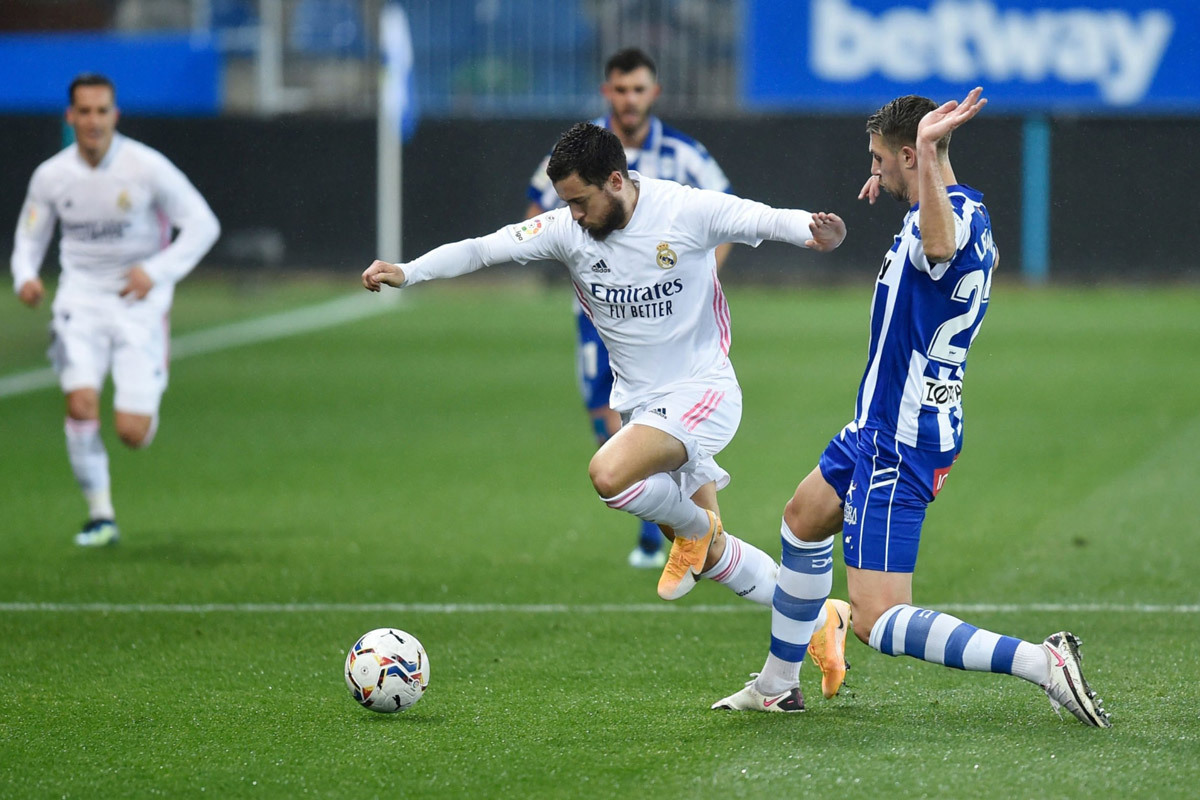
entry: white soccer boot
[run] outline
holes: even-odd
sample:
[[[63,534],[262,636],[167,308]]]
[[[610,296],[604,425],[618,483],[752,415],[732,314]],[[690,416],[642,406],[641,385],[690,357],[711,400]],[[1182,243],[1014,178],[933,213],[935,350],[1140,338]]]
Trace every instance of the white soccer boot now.
[[[793,687],[778,695],[763,695],[754,687],[756,674],[738,692],[714,703],[710,708],[725,710],[745,710],[769,712],[797,713],[805,710],[803,695],[798,687]]]
[[[1062,631],[1047,637],[1042,646],[1046,651],[1050,669],[1050,677],[1047,683],[1042,685],[1055,711],[1061,716],[1061,709],[1065,708],[1086,725],[1104,728],[1112,727],[1109,716],[1102,705],[1102,701],[1089,686],[1081,672],[1080,640],[1073,633]]]

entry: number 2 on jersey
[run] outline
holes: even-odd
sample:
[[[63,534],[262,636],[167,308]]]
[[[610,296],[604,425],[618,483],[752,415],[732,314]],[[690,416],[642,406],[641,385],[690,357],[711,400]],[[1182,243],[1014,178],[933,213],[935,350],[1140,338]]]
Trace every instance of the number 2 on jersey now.
[[[991,277],[990,271],[986,276],[982,270],[973,270],[960,279],[951,296],[953,300],[970,304],[966,311],[943,322],[934,333],[928,351],[929,357],[933,360],[952,365],[959,365],[965,361],[969,344],[961,346],[950,343],[954,336],[972,327],[979,315],[982,304],[988,301],[990,293]]]

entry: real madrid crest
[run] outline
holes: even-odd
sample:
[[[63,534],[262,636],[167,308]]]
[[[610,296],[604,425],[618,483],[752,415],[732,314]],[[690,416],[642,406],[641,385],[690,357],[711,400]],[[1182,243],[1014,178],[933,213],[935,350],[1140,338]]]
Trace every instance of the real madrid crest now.
[[[128,212],[132,207],[132,203],[128,191],[122,190],[118,196],[116,203],[119,209],[124,212]]]
[[[659,267],[664,270],[669,270],[676,266],[677,262],[677,255],[667,242],[660,242],[657,246],[656,262]]]

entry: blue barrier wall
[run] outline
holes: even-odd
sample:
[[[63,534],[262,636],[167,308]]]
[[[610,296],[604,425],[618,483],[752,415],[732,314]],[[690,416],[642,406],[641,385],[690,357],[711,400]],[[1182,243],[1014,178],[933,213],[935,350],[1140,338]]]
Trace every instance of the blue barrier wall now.
[[[220,111],[220,59],[211,38],[172,34],[131,36],[110,34],[17,34],[0,36],[0,93],[0,113],[61,112],[67,105],[67,88],[73,77],[82,72],[100,72],[115,81],[118,105],[124,112],[153,115],[212,115]]]

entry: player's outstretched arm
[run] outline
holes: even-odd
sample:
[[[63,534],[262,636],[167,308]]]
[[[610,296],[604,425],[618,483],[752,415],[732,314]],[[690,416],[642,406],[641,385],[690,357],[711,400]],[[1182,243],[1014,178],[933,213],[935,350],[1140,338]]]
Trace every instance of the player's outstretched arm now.
[[[846,234],[846,226],[843,220],[835,214],[828,212],[814,212],[812,216],[812,221],[808,227],[812,237],[805,242],[805,247],[821,252],[829,252],[836,248],[844,241]]]
[[[983,87],[975,87],[962,102],[950,101],[927,113],[918,124],[916,147],[918,179],[918,198],[921,210],[920,219],[921,242],[926,257],[931,264],[945,263],[953,258],[957,249],[955,237],[955,219],[945,186],[955,181],[945,152],[939,160],[937,142],[974,117],[986,105],[987,100],[981,97]]]
[[[370,291],[379,292],[383,284],[399,288],[406,282],[406,275],[400,265],[379,260],[375,260],[362,275],[362,281],[365,288]]]

